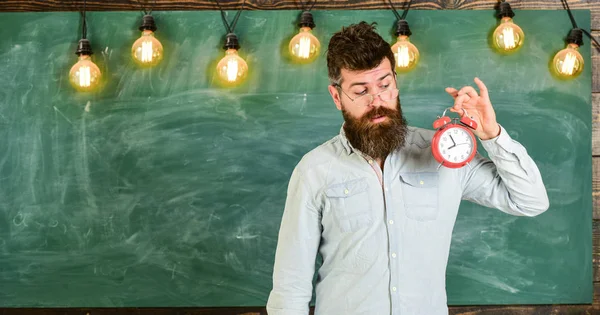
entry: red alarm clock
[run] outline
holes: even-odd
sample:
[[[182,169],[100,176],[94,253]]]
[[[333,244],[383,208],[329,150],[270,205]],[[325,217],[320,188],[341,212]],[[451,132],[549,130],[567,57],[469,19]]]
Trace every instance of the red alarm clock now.
[[[434,158],[442,165],[449,168],[459,168],[464,166],[470,162],[475,156],[477,149],[477,144],[475,136],[472,131],[477,128],[477,123],[472,119],[468,117],[467,111],[463,108],[465,114],[460,118],[451,119],[445,115],[448,108],[443,111],[442,116],[435,120],[432,127],[437,130],[432,139],[431,147]]]

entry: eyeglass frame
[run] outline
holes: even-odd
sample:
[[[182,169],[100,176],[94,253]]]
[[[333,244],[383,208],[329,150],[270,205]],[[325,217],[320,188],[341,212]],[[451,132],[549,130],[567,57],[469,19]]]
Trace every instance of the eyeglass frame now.
[[[359,96],[353,99],[345,92],[339,83],[332,83],[332,87],[333,86],[337,88],[349,98],[352,102],[356,104],[355,100],[359,99],[368,95],[372,97],[371,101],[367,103],[364,107],[367,107],[371,105],[375,99],[377,97],[381,94],[388,91],[392,91],[395,90],[399,92],[399,90],[395,84],[397,84],[397,75],[395,71],[393,72],[394,80],[394,84],[395,88],[391,88],[392,83],[389,88],[387,88],[383,90],[376,94],[372,94],[368,93]],[[392,99],[389,100],[385,101],[384,99],[384,102],[391,101]]]

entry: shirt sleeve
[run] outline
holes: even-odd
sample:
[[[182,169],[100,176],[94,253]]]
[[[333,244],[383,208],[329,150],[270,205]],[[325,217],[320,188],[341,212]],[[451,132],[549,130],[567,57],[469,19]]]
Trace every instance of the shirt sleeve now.
[[[267,314],[272,315],[308,315],[309,307],[313,289],[312,282],[315,270],[315,262],[321,236],[321,213],[315,205],[314,196],[307,181],[297,167],[292,174],[288,188],[287,198],[280,228],[275,258],[273,277],[273,287],[267,303]]]
[[[501,131],[498,137],[488,140],[481,140],[482,145],[488,153],[490,159],[483,158],[478,153],[470,164],[472,168],[464,167],[463,178],[463,198],[482,205],[495,208],[512,215],[523,216],[535,216],[547,210],[549,206],[548,196],[540,173],[535,163],[527,153],[526,149],[522,145],[510,138],[505,129],[501,125]]]

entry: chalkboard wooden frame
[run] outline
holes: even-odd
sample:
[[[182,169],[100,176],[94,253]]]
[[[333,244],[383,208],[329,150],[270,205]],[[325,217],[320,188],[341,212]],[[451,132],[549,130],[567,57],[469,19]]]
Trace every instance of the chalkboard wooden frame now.
[[[600,259],[594,258],[595,291],[594,305],[552,306],[515,306],[451,307],[451,314],[503,314],[507,312],[518,314],[548,314],[552,312],[567,313],[579,313],[600,311],[596,297],[599,291],[600,274],[597,270],[600,263]],[[78,10],[74,6],[68,5],[66,1],[43,1],[10,0],[0,3],[0,11],[65,11]],[[142,309],[26,309],[1,308],[0,314],[78,314],[89,311],[94,314],[105,312],[112,314],[125,312],[129,314],[140,313],[152,313],[152,310]],[[489,9],[496,1],[424,1],[414,0],[417,9]],[[599,120],[594,119],[593,145],[594,157],[594,219],[600,218],[600,193],[597,192],[600,187],[600,159],[597,155],[600,153]],[[597,52],[593,50],[593,99],[595,118],[599,111],[600,105],[600,78],[599,74],[600,64],[600,59]],[[592,26],[594,36],[600,40],[600,2],[576,2],[571,4],[571,8],[584,8],[592,10]],[[96,1],[90,0],[90,10],[138,10],[133,5],[128,6],[129,1],[117,0]],[[530,0],[524,0],[512,4],[515,9],[561,9],[560,0],[546,1],[542,2]],[[183,1],[157,0],[161,5],[160,10],[184,10],[203,9],[195,3],[203,1]],[[207,310],[189,309],[182,311],[191,314],[207,314],[204,312],[219,314],[240,314],[252,311],[259,315],[259,309],[233,308],[227,310],[219,309],[211,309]],[[384,8],[380,1],[358,1],[354,7],[344,3],[346,9],[357,9]],[[288,3],[288,7],[283,7],[287,2],[280,2],[274,3],[263,2],[256,4],[249,4],[248,9],[267,9],[280,4],[279,8],[294,8],[294,3]],[[600,224],[594,220],[594,257],[600,253]],[[335,9],[333,2],[325,2],[316,6],[317,9]],[[240,2],[233,2],[223,1],[228,8],[238,8]],[[204,4],[204,8],[211,9],[210,5]],[[262,3],[266,7],[259,7]],[[180,310],[171,310],[179,313]]]

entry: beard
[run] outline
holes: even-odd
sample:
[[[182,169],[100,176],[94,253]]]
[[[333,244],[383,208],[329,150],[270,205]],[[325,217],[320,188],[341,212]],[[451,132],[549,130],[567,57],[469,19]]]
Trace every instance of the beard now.
[[[347,138],[353,147],[372,158],[377,159],[384,159],[392,152],[403,147],[405,143],[408,130],[406,120],[402,113],[399,98],[398,99],[396,109],[379,106],[366,113],[361,118],[355,118],[342,107],[342,114],[345,120],[344,129]],[[371,119],[381,116],[388,117],[385,121],[378,123],[371,122]]]

